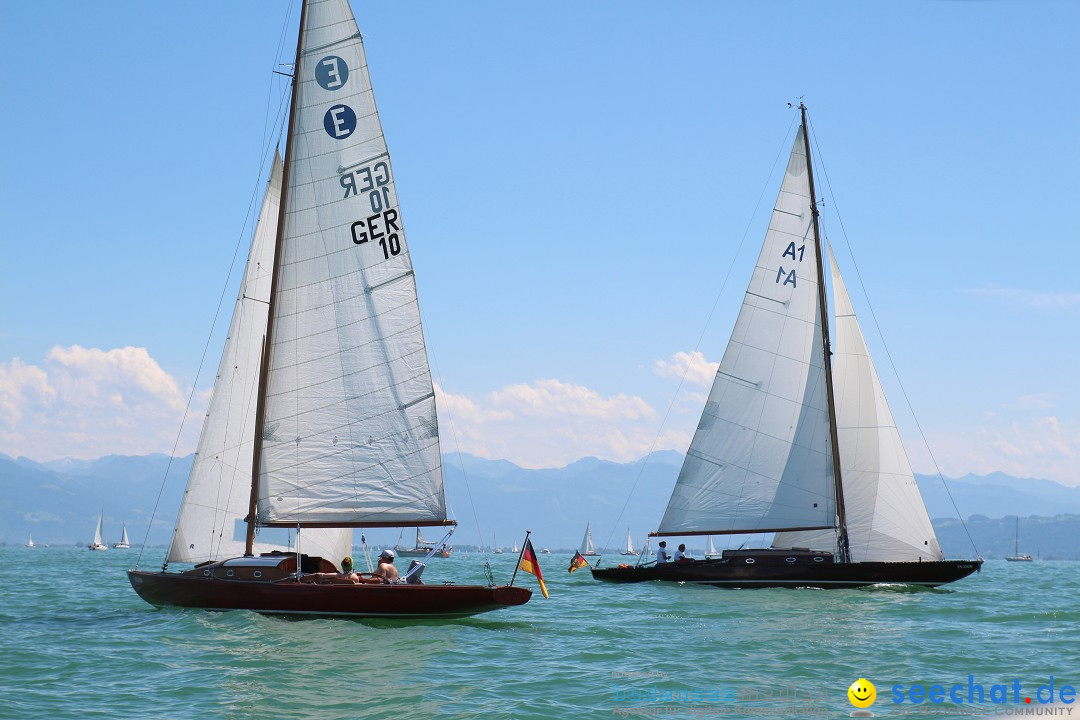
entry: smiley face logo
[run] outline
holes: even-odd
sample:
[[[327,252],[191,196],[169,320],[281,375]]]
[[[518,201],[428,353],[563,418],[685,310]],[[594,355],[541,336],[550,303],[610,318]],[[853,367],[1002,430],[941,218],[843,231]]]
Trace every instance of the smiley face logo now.
[[[848,697],[853,706],[860,708],[866,708],[873,704],[876,698],[876,689],[874,685],[864,678],[860,678],[849,687],[848,692]]]

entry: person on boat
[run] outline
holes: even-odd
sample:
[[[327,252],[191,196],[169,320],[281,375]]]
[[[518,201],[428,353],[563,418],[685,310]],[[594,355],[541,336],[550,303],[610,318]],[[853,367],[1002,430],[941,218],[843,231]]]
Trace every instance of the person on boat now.
[[[352,556],[346,556],[341,563],[341,570],[338,574],[339,578],[345,579],[355,583],[359,580],[358,575],[354,572]]]
[[[688,562],[690,558],[686,557],[686,548],[685,544],[680,544],[674,554],[674,563],[683,563]]]
[[[656,565],[670,563],[671,559],[666,548],[666,541],[660,541],[656,554]]]
[[[384,549],[380,554],[377,567],[374,574],[380,577],[386,582],[393,583],[398,581],[399,575],[397,569],[393,564],[395,556],[394,551],[390,549]]]

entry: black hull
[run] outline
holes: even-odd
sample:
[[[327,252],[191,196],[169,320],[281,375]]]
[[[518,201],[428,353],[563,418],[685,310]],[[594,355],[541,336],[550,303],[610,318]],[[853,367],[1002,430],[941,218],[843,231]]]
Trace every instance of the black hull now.
[[[834,563],[827,553],[819,562],[806,563],[806,557],[798,557],[797,562],[791,563],[778,556],[792,554],[772,551],[743,551],[738,557],[703,560],[638,567],[590,568],[596,580],[619,583],[629,583],[655,580],[699,584],[736,589],[767,588],[806,588],[829,589],[855,588],[886,584],[894,584],[935,587],[959,580],[981,569],[982,560],[962,560],[915,562],[880,562]]]

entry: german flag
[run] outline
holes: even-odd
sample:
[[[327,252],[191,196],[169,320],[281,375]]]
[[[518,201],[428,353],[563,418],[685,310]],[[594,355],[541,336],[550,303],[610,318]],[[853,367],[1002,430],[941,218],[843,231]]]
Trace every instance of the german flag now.
[[[571,573],[580,568],[588,566],[588,561],[581,555],[579,551],[575,551],[575,554],[572,559],[568,572]]]
[[[545,585],[537,559],[530,540],[526,539],[519,564],[519,569],[536,576],[542,593],[545,598],[549,598],[549,594]]]

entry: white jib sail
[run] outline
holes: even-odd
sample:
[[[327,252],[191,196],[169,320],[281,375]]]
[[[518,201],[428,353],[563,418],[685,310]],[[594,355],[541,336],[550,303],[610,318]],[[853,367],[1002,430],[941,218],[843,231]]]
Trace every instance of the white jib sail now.
[[[414,278],[391,166],[372,91],[363,44],[347,0],[309,2],[302,34],[295,124],[291,131],[282,254],[272,310],[272,340],[260,462],[259,519],[264,523],[408,524],[442,522],[446,516],[435,400],[421,324]]]
[[[834,294],[835,318],[833,370],[841,469],[850,550],[853,561],[938,561],[944,558],[933,529],[838,267],[830,251],[830,265]],[[777,533],[772,544],[776,547],[806,547],[834,551],[836,544],[834,532]]]
[[[103,529],[103,513],[99,518],[95,531],[93,542],[94,546],[99,546],[103,544],[103,537],[102,533]]]
[[[587,554],[594,553],[595,550],[591,533],[591,524],[587,524],[587,527],[582,542],[580,550],[581,554]]]
[[[665,534],[740,532],[835,526],[835,492],[828,421],[821,322],[809,183],[802,131],[800,127],[758,261],[700,421],[658,531]]]
[[[267,322],[267,311],[282,178],[282,159],[276,154],[234,310],[213,393],[200,436],[195,459],[179,513],[167,561],[196,563],[242,555],[245,549],[246,518],[250,499],[252,454],[254,447],[255,413],[260,361]],[[321,556],[336,562],[351,552],[352,529],[311,529],[303,532],[300,549],[307,554]],[[262,541],[257,534],[253,550],[256,554],[276,550],[296,549],[295,537],[292,546]]]

